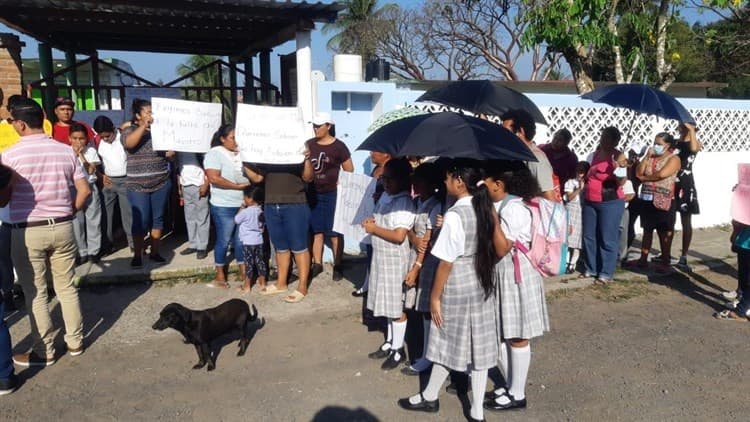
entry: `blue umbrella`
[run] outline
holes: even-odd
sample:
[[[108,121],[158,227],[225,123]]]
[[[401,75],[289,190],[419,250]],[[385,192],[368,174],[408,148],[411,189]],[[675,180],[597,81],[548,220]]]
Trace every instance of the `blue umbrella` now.
[[[467,158],[481,160],[497,159],[531,161],[538,161],[530,149],[513,133],[501,126],[479,118],[448,112],[443,113],[416,115],[391,122],[374,131],[357,149],[388,153],[394,156],[434,156],[452,158]]]
[[[695,121],[685,107],[669,94],[644,84],[615,84],[598,88],[580,97],[591,100],[595,102],[628,109],[641,113],[658,116],[663,118],[675,120],[684,123],[695,124]]]

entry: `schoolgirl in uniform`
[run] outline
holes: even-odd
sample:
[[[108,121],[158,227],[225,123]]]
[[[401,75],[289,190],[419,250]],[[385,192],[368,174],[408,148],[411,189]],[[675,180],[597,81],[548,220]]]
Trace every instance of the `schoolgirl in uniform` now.
[[[438,392],[451,370],[471,373],[472,401],[470,415],[472,420],[483,420],[483,405],[488,369],[497,363],[497,337],[495,317],[494,282],[494,266],[496,255],[493,245],[495,230],[499,230],[498,220],[480,169],[476,164],[458,161],[448,170],[445,180],[446,192],[457,199],[455,203],[445,214],[440,234],[431,253],[440,260],[435,275],[430,298],[430,305],[432,321],[426,358],[434,363],[427,386],[420,394],[398,400],[398,405],[407,410],[434,412],[439,410]]]
[[[541,194],[538,183],[522,162],[501,162],[488,165],[485,171],[487,175],[485,182],[499,215],[503,238],[496,246],[497,254],[501,259],[495,266],[497,285],[497,327],[499,346],[498,368],[506,381],[505,385],[488,394],[485,404],[485,409],[502,410],[526,407],[525,387],[531,358],[530,339],[540,336],[549,329],[548,315],[541,275],[532,265],[530,260],[515,246],[517,241],[529,248],[532,236],[532,216],[527,204],[530,199]]]
[[[372,235],[372,246],[373,250],[369,273],[369,285],[367,305],[375,317],[385,317],[389,319],[387,339],[375,352],[368,354],[371,359],[387,358],[380,367],[385,370],[394,369],[406,359],[403,348],[407,322],[403,305],[404,281],[409,270],[410,248],[407,233],[412,229],[415,218],[414,204],[410,195],[411,185],[410,181],[411,167],[407,159],[391,159],[386,163],[381,177],[386,195],[381,196],[377,204],[373,216],[364,220],[363,225],[366,232]]]
[[[443,212],[443,206],[445,199],[445,187],[442,174],[436,163],[426,162],[421,164],[416,168],[412,177],[413,191],[417,194],[416,203],[417,212],[414,227],[409,233],[409,237],[412,248],[412,263],[405,282],[406,286],[416,286],[416,300],[413,308],[423,316],[423,355],[410,365],[402,369],[402,373],[409,375],[417,375],[431,367],[431,362],[424,357],[427,350],[431,317],[429,303],[434,276],[439,260],[430,253],[438,234],[437,219]]]

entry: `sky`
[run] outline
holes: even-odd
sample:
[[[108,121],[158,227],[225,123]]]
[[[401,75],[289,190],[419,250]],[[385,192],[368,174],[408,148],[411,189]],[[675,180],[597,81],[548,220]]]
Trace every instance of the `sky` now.
[[[103,50],[99,52],[99,58],[116,58],[130,63],[136,74],[154,82],[159,81],[167,82],[177,78],[176,68],[189,56],[178,54],[109,51]],[[312,33],[312,69],[322,71],[328,79],[332,79],[333,73],[333,52],[327,49],[326,43],[330,35],[323,35],[321,29],[323,24],[317,24],[316,28]],[[271,65],[272,83],[278,84],[279,74],[279,62],[278,55],[283,55],[295,52],[295,41],[290,41],[272,50]],[[11,29],[4,25],[0,24],[0,32],[8,32],[18,35],[26,45],[22,51],[22,58],[38,58],[37,42],[32,38]],[[697,21],[703,23],[715,20],[714,16],[709,14],[701,14],[693,10],[687,9],[682,11],[682,16],[691,24]],[[518,71],[522,78],[528,77],[531,67],[531,60],[529,56],[521,58],[517,64]],[[389,2],[398,4],[403,7],[413,7],[421,3],[414,0],[393,0]],[[53,57],[58,58],[64,58],[64,53],[58,50],[53,50]],[[258,66],[258,60],[254,60],[255,75],[259,75]],[[384,4],[387,2],[382,0],[378,3]]]

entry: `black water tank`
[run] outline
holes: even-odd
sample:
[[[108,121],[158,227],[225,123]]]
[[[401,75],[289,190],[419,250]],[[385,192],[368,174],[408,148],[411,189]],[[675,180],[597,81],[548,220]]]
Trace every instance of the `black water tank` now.
[[[390,78],[390,64],[386,60],[379,58],[373,58],[366,64],[365,71],[365,80],[368,81],[374,80],[383,81],[388,81]]]

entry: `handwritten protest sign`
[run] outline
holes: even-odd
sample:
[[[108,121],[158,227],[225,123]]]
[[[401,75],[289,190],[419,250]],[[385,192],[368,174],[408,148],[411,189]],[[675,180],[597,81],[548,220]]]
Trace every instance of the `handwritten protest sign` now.
[[[154,97],[151,102],[154,121],[151,126],[151,131],[154,150],[164,151],[168,150],[186,152],[205,152],[209,150],[212,136],[222,123],[222,104],[180,100]]]
[[[313,136],[310,128],[303,120],[301,109],[294,107],[278,107],[238,104],[235,134],[242,160],[246,162],[272,164],[294,164],[301,163],[304,159],[304,142]]]
[[[369,176],[344,172],[340,172],[337,189],[337,201],[335,210],[333,231],[343,235],[347,242],[362,243],[370,244],[370,237],[361,226],[362,221],[373,214],[375,205],[372,197],[375,191],[376,180]]]

